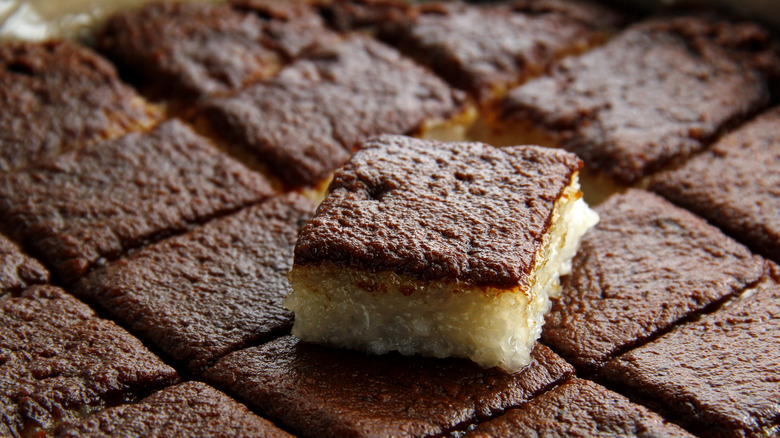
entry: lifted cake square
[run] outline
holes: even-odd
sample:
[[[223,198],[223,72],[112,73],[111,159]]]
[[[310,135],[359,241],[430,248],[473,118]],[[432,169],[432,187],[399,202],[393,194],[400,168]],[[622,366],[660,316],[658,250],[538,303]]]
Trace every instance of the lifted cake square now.
[[[367,142],[335,176],[327,197],[298,237],[291,276],[293,291],[285,303],[295,314],[293,334],[305,340],[361,349],[380,354],[395,350],[407,355],[417,353],[437,357],[454,356],[467,357],[486,367],[498,366],[514,372],[526,365],[550,303],[548,296],[557,292],[559,276],[567,273],[582,236],[598,219],[581,198],[577,177],[581,162],[573,153],[532,146],[497,148],[482,143],[444,143],[399,136],[383,136]]]

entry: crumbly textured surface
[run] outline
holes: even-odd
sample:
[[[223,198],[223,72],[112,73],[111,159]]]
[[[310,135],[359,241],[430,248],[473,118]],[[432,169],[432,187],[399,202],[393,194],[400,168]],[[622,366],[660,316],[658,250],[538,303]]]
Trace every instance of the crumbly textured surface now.
[[[421,6],[415,12],[390,16],[385,13],[383,18],[398,17],[398,21],[380,24],[379,35],[422,63],[429,66],[452,84],[469,92],[480,100],[494,97],[509,87],[548,70],[555,60],[569,54],[579,53],[604,40],[622,21],[616,13],[606,7],[581,1],[553,0],[529,0],[482,5],[471,5],[455,2],[442,2]]]
[[[650,188],[675,203],[705,218],[756,251],[780,262],[780,108],[775,108],[719,140],[710,150],[693,158],[677,169],[661,173],[651,179]]]
[[[603,46],[579,57],[568,58],[550,75],[532,81],[511,91],[500,105],[505,124],[529,124],[561,146],[578,154],[588,165],[626,183],[632,183],[669,162],[689,155],[707,145],[721,131],[758,110],[767,103],[769,94],[767,76],[776,48],[771,32],[753,23],[728,21],[707,16],[683,15],[651,20],[634,25]]]
[[[759,280],[763,272],[763,260],[700,218],[667,202],[654,194],[639,190],[630,190],[624,194],[616,195],[596,208],[601,218],[600,223],[586,235],[574,260],[571,275],[562,279],[562,295],[546,318],[541,340],[585,372],[592,372],[614,356],[689,317],[741,291]]]
[[[190,225],[262,200],[271,195],[272,191],[266,180],[220,152],[182,123],[172,120],[147,133],[132,133],[115,140],[99,143],[77,151],[72,151],[20,171],[0,175],[0,223],[7,235],[24,244],[68,283],[88,273],[93,266],[118,257],[129,249],[169,233],[183,230]]]
[[[341,32],[357,31],[367,31],[374,34],[382,27],[396,25],[408,18],[403,15],[415,12],[415,7],[405,0],[333,0],[317,4],[318,8],[325,19],[330,26]]]
[[[184,2],[156,2],[139,9],[120,13],[111,18],[98,33],[97,44],[99,49],[117,63],[127,76],[156,98],[194,99],[239,88],[247,82],[269,76],[277,71],[285,60],[294,56],[313,43],[320,34],[326,32],[319,17],[314,12],[301,4],[285,7],[284,2],[255,0],[234,5]]]
[[[167,239],[93,272],[76,285],[74,292],[88,301],[97,303],[135,334],[152,342],[175,359],[186,362],[191,368],[200,368],[231,351],[289,329],[292,324],[292,314],[282,308],[281,303],[291,288],[286,276],[292,266],[293,248],[298,231],[313,212],[316,204],[295,194],[275,198],[227,217],[216,220],[182,235]]]
[[[571,376],[573,370],[569,365],[544,346],[538,345],[530,365],[520,373],[508,374],[496,369],[485,370],[468,361],[456,359],[430,359],[397,355],[373,356],[349,350],[335,349],[301,342],[292,337],[284,337],[261,346],[233,353],[222,359],[205,374],[207,380],[230,391],[264,415],[295,433],[307,436],[337,437],[346,436],[429,436],[443,434],[466,422],[488,417],[531,398],[546,388]]]
[[[515,287],[519,285],[529,286],[529,275],[535,266],[536,256],[552,224],[554,203],[570,184],[581,163],[575,155],[563,151],[529,146],[498,148],[479,143],[445,143],[399,136],[382,136],[365,143],[347,164],[335,174],[326,199],[318,209],[316,217],[303,228],[295,248],[295,265],[316,265],[326,261],[337,265],[355,267],[372,272],[390,271],[427,281],[440,280],[459,281],[469,285]]]
[[[177,437],[252,437],[287,438],[292,436],[276,427],[270,422],[252,413],[243,405],[219,391],[203,383],[197,382],[186,382],[160,391],[136,403],[111,408],[87,417],[79,422],[57,430],[55,436],[59,438],[134,436]]]
[[[48,283],[49,277],[49,271],[36,260],[23,253],[17,245],[10,241],[4,236],[0,235],[0,296],[8,292],[20,291],[31,285]]]
[[[631,436],[639,438],[664,437],[693,437],[679,427],[670,423],[655,413],[642,406],[632,403],[625,397],[590,381],[574,378],[496,419],[481,424],[464,436],[471,438],[506,437],[570,437],[574,436],[587,437],[604,437]]]
[[[115,137],[132,129],[152,125],[159,115],[143,102],[132,89],[121,83],[113,66],[108,62],[88,49],[69,42],[50,41],[43,43],[21,42],[6,42],[0,45],[0,110],[0,172],[18,169],[44,158],[106,138]]]
[[[0,299],[0,419],[0,433],[6,436],[33,436],[42,431],[50,431],[59,424],[75,420],[88,413],[116,404],[129,401],[176,382],[178,374],[145,348],[142,343],[112,322],[98,318],[90,308],[57,288],[46,286],[33,286],[19,295]]]
[[[330,173],[345,162],[359,142],[378,134],[414,134],[423,129],[426,122],[449,119],[463,110],[463,96],[433,74],[400,55],[396,50],[365,37],[352,35],[340,43],[322,47],[284,69],[279,75],[267,81],[255,84],[232,97],[213,100],[204,105],[202,113],[210,122],[214,130],[230,141],[256,154],[287,186],[313,185],[327,178]]]
[[[777,366],[780,361],[780,353],[777,348],[780,338],[780,271],[776,265],[769,266],[770,275],[759,285],[712,314],[680,327],[649,344],[618,357],[602,369],[601,376],[657,409],[682,422],[697,433],[722,437],[774,436],[780,432],[780,386]]]

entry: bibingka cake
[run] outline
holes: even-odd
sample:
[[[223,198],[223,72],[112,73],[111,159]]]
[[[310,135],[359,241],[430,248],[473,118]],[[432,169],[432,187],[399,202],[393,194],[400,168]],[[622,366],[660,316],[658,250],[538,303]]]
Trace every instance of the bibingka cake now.
[[[567,274],[582,235],[599,220],[582,199],[577,176],[582,163],[573,153],[533,146],[498,148],[480,143],[444,143],[401,136],[383,136],[367,141],[343,168],[336,172],[328,194],[312,220],[302,229],[295,247],[293,268],[289,276],[293,290],[284,304],[295,313],[294,335],[304,340],[360,349],[379,354],[390,351],[439,357],[467,357],[484,367],[498,366],[511,373],[525,367],[550,305],[549,296],[559,293],[559,276]]]

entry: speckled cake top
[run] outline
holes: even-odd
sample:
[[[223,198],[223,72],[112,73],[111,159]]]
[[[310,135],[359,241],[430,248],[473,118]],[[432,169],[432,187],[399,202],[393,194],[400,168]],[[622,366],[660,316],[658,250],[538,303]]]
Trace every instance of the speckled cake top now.
[[[526,283],[535,263],[536,255],[551,224],[554,204],[582,164],[577,157],[567,152],[530,146],[498,148],[479,143],[447,143],[396,136],[383,136],[367,142],[335,176],[326,199],[319,207],[317,215],[302,229],[295,251],[295,265],[319,264],[324,261],[374,271],[390,270],[425,280],[446,279],[480,285],[514,286]]]

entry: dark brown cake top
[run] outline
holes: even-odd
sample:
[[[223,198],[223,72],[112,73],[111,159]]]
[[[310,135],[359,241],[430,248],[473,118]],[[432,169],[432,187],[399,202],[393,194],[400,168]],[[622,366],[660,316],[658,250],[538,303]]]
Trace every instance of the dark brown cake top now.
[[[186,362],[193,369],[200,368],[231,351],[290,328],[292,324],[292,313],[282,308],[282,301],[290,290],[287,274],[292,267],[293,249],[298,231],[314,211],[315,204],[299,195],[286,195],[243,210],[230,216],[216,220],[189,232],[160,242],[93,272],[76,285],[75,293],[88,301],[97,303],[137,335],[152,342],[175,359]]]
[[[587,164],[624,182],[631,183],[674,159],[685,157],[707,145],[721,130],[753,113],[767,102],[769,94],[766,72],[767,57],[775,54],[771,32],[756,24],[730,21],[702,15],[687,15],[651,20],[634,25],[603,46],[581,56],[566,59],[553,74],[532,81],[511,91],[502,105],[505,119],[511,122],[530,122],[546,131],[562,146],[578,154]]]
[[[615,29],[621,20],[617,14],[606,7],[582,1],[552,0],[530,0],[480,5],[469,5],[457,2],[441,2],[422,5],[415,12],[385,14],[385,20],[395,18],[388,23],[379,23],[379,36],[400,47],[402,51],[428,65],[453,84],[483,99],[492,97],[495,92],[539,74],[548,69],[557,58],[582,51],[605,38],[607,33]]]
[[[0,166],[0,172],[19,168],[46,157],[108,137],[114,137],[137,126],[151,124],[157,116],[150,113],[131,88],[122,84],[110,63],[88,49],[69,42],[50,41],[45,43],[11,42],[0,44]]]
[[[214,130],[233,142],[258,155],[285,184],[298,187],[319,183],[347,160],[352,151],[361,141],[378,134],[414,134],[428,121],[446,119],[463,110],[464,96],[450,88],[445,82],[388,46],[365,37],[354,35],[337,44],[321,47],[286,68],[275,78],[253,85],[229,98],[215,99],[205,105],[204,114],[212,123]]]
[[[296,55],[326,32],[319,16],[311,9],[301,4],[284,5],[289,2],[256,0],[239,2],[235,5],[182,2],[156,2],[139,9],[120,13],[111,18],[98,33],[97,40],[98,47],[156,97],[192,99],[236,89],[251,80],[268,76],[278,70],[281,62]]]
[[[375,356],[351,350],[332,348],[301,342],[289,335],[261,346],[233,353],[222,359],[205,374],[205,379],[227,389],[268,418],[296,433],[305,436],[330,437],[363,437],[390,436],[403,437],[440,436],[463,424],[492,416],[532,398],[549,387],[570,377],[573,372],[572,367],[544,346],[537,344],[527,368],[517,374],[508,374],[496,368],[486,370],[465,359],[440,359],[402,356],[398,354]]]
[[[77,423],[62,428],[53,435],[60,438],[135,436],[204,437],[249,437],[292,438],[289,434],[277,428],[270,422],[252,413],[243,405],[219,391],[203,383],[197,382],[186,382],[160,391],[134,404],[129,404],[111,408],[90,416]]]
[[[759,285],[712,314],[705,316],[701,320],[684,325],[648,344],[621,356],[603,367],[602,376],[682,422],[695,432],[712,436],[733,437],[756,436],[772,436],[780,427],[780,352],[777,347],[780,342],[780,272],[776,266],[771,266],[772,274]]]
[[[45,267],[36,260],[23,253],[17,245],[10,241],[4,236],[0,235],[0,296],[8,292],[20,291],[28,286],[47,283],[49,279],[49,274]]]
[[[135,338],[112,322],[98,318],[90,308],[57,288],[46,286],[33,286],[20,295],[0,299],[0,403],[3,420],[0,424],[0,433],[4,436],[36,436],[40,430],[49,431],[60,423],[74,420],[87,413],[116,404],[131,401],[177,381],[177,373],[149,351]]]
[[[590,381],[574,378],[523,405],[519,408],[510,410],[506,414],[479,425],[471,432],[466,434],[467,438],[510,437],[526,437],[531,438],[542,437],[607,437],[630,436],[640,438],[663,437],[693,437],[689,433],[642,406],[632,403],[625,397]]]
[[[675,203],[695,212],[763,255],[780,262],[780,107],[767,112],[720,140],[708,151],[691,159],[677,169],[661,173],[652,179],[649,187]]]
[[[587,372],[594,371],[607,360],[681,321],[698,313],[745,289],[759,280],[763,271],[763,260],[700,218],[648,192],[630,189],[626,194],[615,195],[596,208],[601,218],[598,225],[586,235],[574,260],[572,274],[562,278],[562,297],[554,302],[551,312],[546,316],[542,339],[571,362]]]
[[[118,139],[99,143],[83,149],[69,152],[16,172],[0,175],[0,225],[8,235],[29,248],[67,282],[76,280],[97,264],[113,259],[149,240],[184,229],[190,225],[262,200],[271,195],[272,191],[265,179],[223,154],[181,122],[171,120],[147,133],[132,133]]]
[[[469,284],[511,287],[529,284],[529,277],[553,220],[553,207],[582,164],[577,157],[564,151],[531,146],[496,148],[482,143],[445,143],[399,136],[382,136],[365,143],[346,165],[336,173],[327,197],[318,209],[316,216],[303,228],[295,249],[295,265],[317,265],[325,262],[371,271],[391,271],[425,280],[461,281]]]

